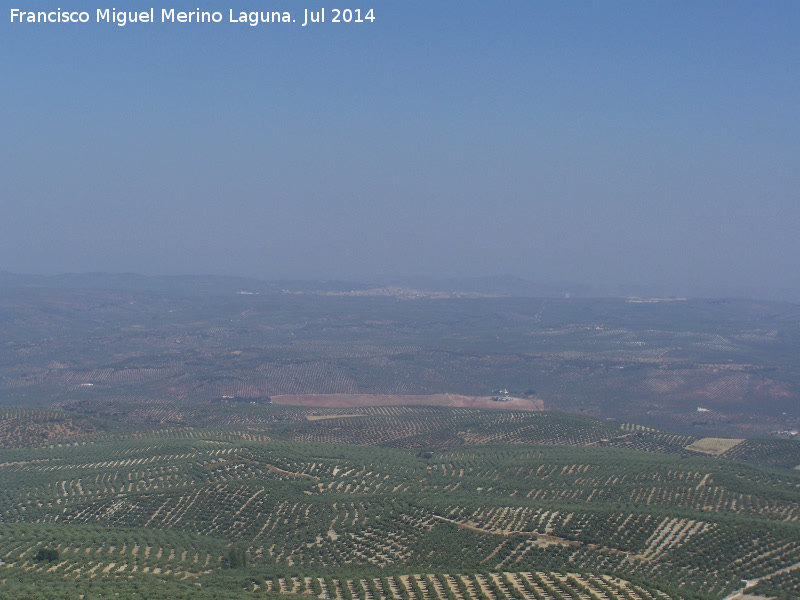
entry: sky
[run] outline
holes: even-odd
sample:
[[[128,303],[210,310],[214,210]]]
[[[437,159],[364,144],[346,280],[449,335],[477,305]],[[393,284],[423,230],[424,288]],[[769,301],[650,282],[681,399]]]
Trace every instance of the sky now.
[[[111,272],[242,275],[268,279],[513,276],[539,282],[574,281],[605,289],[632,284],[685,293],[691,290],[800,298],[800,2],[711,1],[585,2],[532,0],[482,1],[371,0],[342,5],[314,0],[184,0],[116,1],[117,11],[154,10],[156,23],[95,23],[96,11],[115,4],[102,0],[9,0],[0,21],[0,270],[20,273]],[[89,11],[87,24],[11,22],[10,9]],[[230,24],[228,11],[289,10],[295,23]],[[160,23],[161,9],[220,11],[219,24]],[[331,23],[335,7],[373,11],[374,23]],[[303,27],[304,12],[326,8],[326,22]]]

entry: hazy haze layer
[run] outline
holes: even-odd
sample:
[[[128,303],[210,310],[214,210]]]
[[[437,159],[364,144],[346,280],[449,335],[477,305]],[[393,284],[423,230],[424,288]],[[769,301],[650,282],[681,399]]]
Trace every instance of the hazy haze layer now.
[[[43,273],[100,271],[157,274],[209,273],[274,278],[456,277],[505,274],[540,282],[577,281],[610,293],[635,283],[681,294],[694,292],[800,298],[800,198],[800,86],[800,8],[796,2],[701,2],[697,3],[403,2],[376,2],[374,24],[305,27],[297,25],[25,25],[0,22],[6,50],[0,59],[4,87],[0,133],[0,271]],[[318,9],[321,3],[241,1],[236,10],[291,10],[301,22],[303,8]],[[38,2],[36,9],[95,10],[106,6],[80,0],[70,3]],[[170,3],[177,10],[220,10],[227,20],[229,2]]]

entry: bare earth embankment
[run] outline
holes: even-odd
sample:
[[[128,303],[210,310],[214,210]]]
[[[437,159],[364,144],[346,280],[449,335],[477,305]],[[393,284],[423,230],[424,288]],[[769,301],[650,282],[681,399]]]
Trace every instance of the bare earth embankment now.
[[[707,437],[696,441],[686,447],[687,449],[714,456],[718,456],[731,449],[746,440],[743,439],[719,438]]]
[[[543,400],[537,399],[513,398],[496,401],[489,397],[476,397],[453,394],[411,395],[334,394],[310,394],[308,395],[278,395],[271,398],[272,404],[337,408],[351,408],[375,406],[425,405],[430,406],[462,407],[492,409],[537,411],[544,410]]]

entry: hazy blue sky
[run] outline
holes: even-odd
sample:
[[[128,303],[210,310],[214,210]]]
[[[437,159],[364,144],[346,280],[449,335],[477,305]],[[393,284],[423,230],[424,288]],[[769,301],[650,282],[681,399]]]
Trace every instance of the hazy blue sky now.
[[[10,24],[10,7],[94,11],[113,5],[105,0],[11,1],[0,22],[0,270],[42,273],[101,271],[159,274],[212,273],[262,277],[359,278],[378,274],[444,276],[511,274],[537,281],[664,283],[679,292],[695,286],[800,289],[800,2],[602,2],[370,0],[352,5],[313,1],[185,0],[114,3],[119,10],[163,9],[221,11],[223,24]],[[375,23],[301,26],[304,8],[374,8]],[[290,9],[298,23],[249,25],[227,23],[229,10]]]

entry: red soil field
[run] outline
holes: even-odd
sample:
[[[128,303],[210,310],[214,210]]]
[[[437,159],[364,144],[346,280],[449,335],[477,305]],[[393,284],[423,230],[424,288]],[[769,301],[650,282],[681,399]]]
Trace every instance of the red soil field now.
[[[381,395],[359,394],[311,394],[307,395],[286,395],[272,396],[270,401],[274,404],[336,408],[347,408],[377,406],[421,405],[516,410],[538,411],[544,409],[543,401],[539,399],[532,399],[512,398],[502,401],[493,401],[491,397],[475,397],[452,394],[412,395]]]

